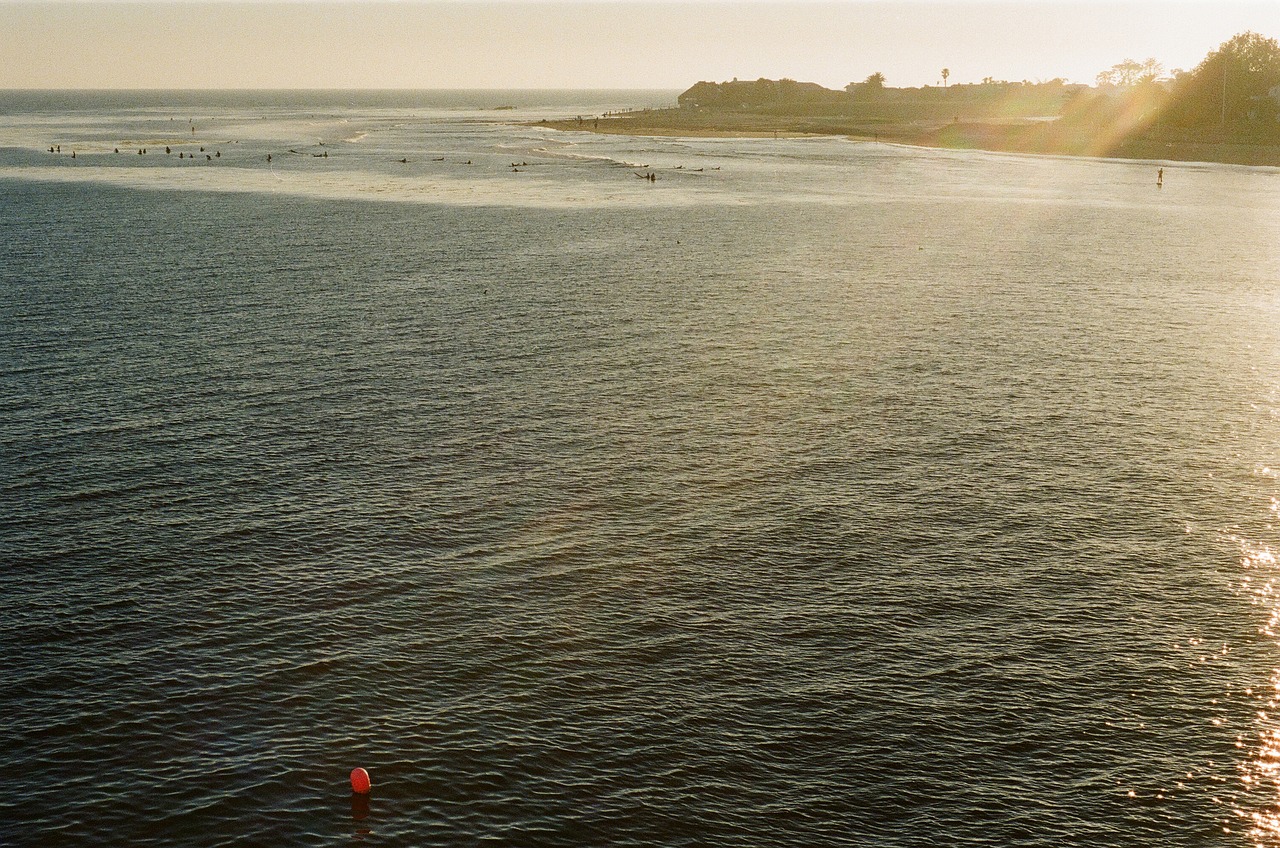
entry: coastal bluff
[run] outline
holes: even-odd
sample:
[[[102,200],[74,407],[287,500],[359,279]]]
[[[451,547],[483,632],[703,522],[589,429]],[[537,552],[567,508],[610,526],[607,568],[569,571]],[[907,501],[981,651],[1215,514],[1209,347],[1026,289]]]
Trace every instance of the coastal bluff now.
[[[745,108],[809,104],[836,104],[848,98],[846,92],[832,90],[811,82],[800,82],[789,79],[772,80],[762,78],[754,81],[741,81],[736,79],[721,83],[702,81],[696,83],[677,97],[677,103],[682,108]]]
[[[854,139],[953,149],[978,149],[1006,152],[1280,166],[1280,145],[1273,130],[1255,123],[1228,129],[1181,126],[1161,119],[1154,89],[1101,89],[1056,79],[1042,82],[985,80],[979,83],[901,88],[886,86],[880,74],[837,90],[793,79],[732,80],[724,82],[699,81],[678,95],[675,107],[609,113],[586,120],[542,122],[556,129],[632,135],[707,137],[791,137],[839,135]]]

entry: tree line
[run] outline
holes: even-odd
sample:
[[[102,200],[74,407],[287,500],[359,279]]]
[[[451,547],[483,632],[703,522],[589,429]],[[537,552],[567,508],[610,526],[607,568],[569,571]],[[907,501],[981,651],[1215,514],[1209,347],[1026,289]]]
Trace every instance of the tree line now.
[[[1280,42],[1251,31],[1236,35],[1208,54],[1194,69],[1166,75],[1159,61],[1126,59],[1098,74],[1093,87],[1069,84],[1061,78],[1042,82],[1008,82],[986,77],[981,83],[947,85],[950,69],[941,69],[942,87],[890,88],[884,73],[877,72],[838,91],[789,79],[699,83],[680,96],[680,105],[719,108],[828,108],[838,112],[844,104],[884,102],[973,102],[1015,97],[1056,104],[1051,110],[1069,123],[1115,126],[1131,134],[1159,129],[1222,137],[1241,136],[1280,140]]]

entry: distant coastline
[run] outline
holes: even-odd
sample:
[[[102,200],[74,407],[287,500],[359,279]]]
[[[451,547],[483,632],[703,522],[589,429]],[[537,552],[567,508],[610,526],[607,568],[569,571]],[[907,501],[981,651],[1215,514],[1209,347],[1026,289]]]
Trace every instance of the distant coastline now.
[[[1199,140],[1152,135],[1099,142],[1094,135],[1059,125],[1058,121],[1032,119],[927,121],[859,120],[803,117],[717,109],[688,109],[676,107],[564,120],[547,120],[537,125],[559,130],[660,137],[785,138],[841,136],[860,141],[873,141],[952,150],[968,149],[1015,153],[1165,161],[1191,161],[1258,166],[1280,167],[1280,145]]]
[[[837,136],[937,148],[1166,161],[1196,161],[1280,167],[1280,42],[1245,32],[1223,44],[1194,70],[1162,77],[1159,62],[1126,60],[1099,74],[1096,87],[1061,80],[1013,82],[986,77],[979,83],[945,85],[949,70],[942,69],[944,85],[909,88],[888,87],[883,74],[875,73],[840,90],[784,78],[696,83],[678,96],[676,107],[621,111],[541,123],[556,129],[653,136],[720,137],[772,137]]]

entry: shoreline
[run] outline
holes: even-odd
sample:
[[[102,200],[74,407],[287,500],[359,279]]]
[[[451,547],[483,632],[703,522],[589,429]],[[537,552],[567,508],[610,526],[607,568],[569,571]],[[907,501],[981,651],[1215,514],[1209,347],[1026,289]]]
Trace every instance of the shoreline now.
[[[1104,131],[1064,126],[1058,121],[955,121],[948,123],[874,123],[833,119],[826,120],[744,112],[676,109],[663,109],[570,120],[546,120],[529,124],[558,130],[669,138],[809,138],[842,136],[854,141],[891,143],[931,149],[965,150],[1142,161],[1194,162],[1280,168],[1280,145],[1145,137],[1130,138],[1104,143],[1097,139]]]
[[[735,127],[717,127],[707,126],[693,127],[651,124],[639,125],[630,121],[627,116],[610,117],[595,120],[548,120],[527,124],[529,126],[550,128],[560,131],[579,131],[605,135],[627,135],[657,137],[716,138],[787,138],[828,137],[833,133],[780,128],[774,129]]]

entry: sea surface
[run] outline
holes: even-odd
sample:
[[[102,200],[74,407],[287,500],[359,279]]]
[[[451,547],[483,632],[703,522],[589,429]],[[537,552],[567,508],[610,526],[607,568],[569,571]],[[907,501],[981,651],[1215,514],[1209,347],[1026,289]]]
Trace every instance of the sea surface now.
[[[930,150],[835,139],[654,139],[552,131],[538,121],[671,104],[673,92],[0,92],[0,657],[0,845],[167,846],[1280,846],[1280,170]],[[347,774],[359,765],[373,776],[368,801],[351,796]]]

